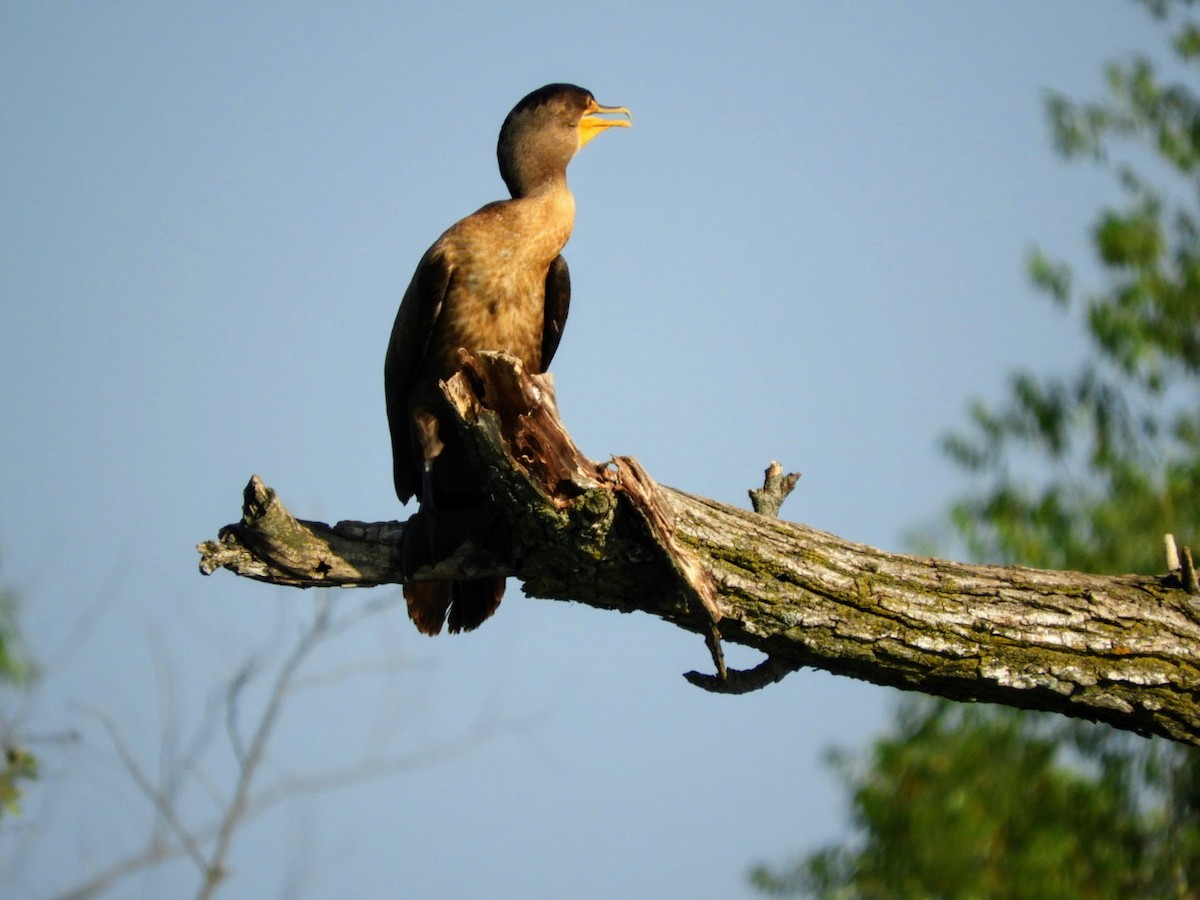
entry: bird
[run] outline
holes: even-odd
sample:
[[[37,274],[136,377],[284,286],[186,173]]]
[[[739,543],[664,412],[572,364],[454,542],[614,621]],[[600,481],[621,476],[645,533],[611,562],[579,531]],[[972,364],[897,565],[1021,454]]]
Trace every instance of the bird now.
[[[599,105],[590,91],[572,84],[556,83],[537,88],[519,101],[504,119],[497,143],[497,161],[511,199],[489,203],[447,229],[421,257],[395,317],[384,365],[385,397],[392,448],[395,491],[402,504],[417,495],[420,509],[407,522],[400,552],[406,575],[447,555],[465,539],[486,547],[503,535],[502,518],[444,420],[446,407],[438,385],[461,368],[458,351],[505,351],[517,357],[531,373],[545,372],[558,347],[570,304],[570,275],[561,253],[573,229],[575,205],[566,177],[567,166],[578,151],[605,129],[631,126],[632,117],[627,107]],[[405,581],[403,590],[410,619],[421,634],[438,635],[446,624],[451,633],[474,630],[494,613],[500,604],[506,580],[502,576],[458,581]]]

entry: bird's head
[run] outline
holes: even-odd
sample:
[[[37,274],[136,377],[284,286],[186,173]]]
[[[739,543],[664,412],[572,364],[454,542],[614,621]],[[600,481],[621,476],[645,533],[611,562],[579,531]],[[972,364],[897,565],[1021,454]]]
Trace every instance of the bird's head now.
[[[500,132],[497,151],[501,174],[513,197],[527,196],[542,186],[564,179],[567,165],[578,150],[602,131],[612,127],[630,127],[631,115],[626,107],[608,107],[598,104],[589,91],[571,84],[550,84],[531,92],[516,105],[506,118]],[[619,114],[625,118],[611,118]]]

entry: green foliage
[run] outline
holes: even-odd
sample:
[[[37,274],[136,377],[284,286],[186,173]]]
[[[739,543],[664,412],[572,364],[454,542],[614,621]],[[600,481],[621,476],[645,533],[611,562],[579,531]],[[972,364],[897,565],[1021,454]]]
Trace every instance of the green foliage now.
[[[20,812],[19,802],[22,795],[20,783],[27,780],[35,780],[38,775],[37,759],[28,751],[19,747],[10,747],[5,750],[4,766],[0,771],[0,818],[5,814],[15,814]]]
[[[1098,572],[1155,571],[1162,569],[1161,534],[1174,533],[1181,542],[1193,545],[1200,534],[1200,504],[1195,503],[1200,470],[1200,97],[1187,81],[1164,84],[1153,61],[1139,57],[1107,68],[1109,97],[1097,103],[1077,103],[1053,94],[1046,103],[1057,148],[1067,157],[1093,160],[1113,171],[1126,197],[1122,207],[1102,209],[1090,233],[1104,283],[1100,290],[1081,290],[1072,268],[1038,249],[1028,262],[1031,281],[1061,308],[1080,310],[1093,354],[1079,372],[1069,377],[1048,377],[1022,372],[1011,377],[1009,399],[997,409],[978,404],[971,410],[971,430],[946,437],[943,447],[954,462],[977,474],[983,489],[955,504],[950,519],[976,558],[1059,568],[1072,567]],[[1193,76],[1200,72],[1200,24],[1174,22],[1171,43],[1177,62]],[[1172,10],[1192,2],[1142,2],[1153,14],[1170,22]],[[1138,174],[1129,160],[1138,160],[1158,176],[1159,185]]]
[[[1163,533],[1195,548],[1200,531],[1200,100],[1191,86],[1200,70],[1200,24],[1177,16],[1194,0],[1138,0],[1171,30],[1169,44],[1184,80],[1164,84],[1154,63],[1142,57],[1107,68],[1108,98],[1082,104],[1051,94],[1047,108],[1057,149],[1068,158],[1091,160],[1112,170],[1125,195],[1122,207],[1102,209],[1090,233],[1103,287],[1081,291],[1073,268],[1036,250],[1028,263],[1032,283],[1063,310],[1080,312],[1092,353],[1079,372],[1065,378],[1016,373],[1001,407],[973,404],[969,431],[948,436],[943,447],[954,462],[975,475],[982,488],[950,508],[951,523],[977,559],[1098,572],[1163,571]],[[879,741],[857,767],[843,759],[834,763],[851,793],[856,840],[820,851],[782,872],[759,865],[750,881],[765,894],[843,898],[907,897],[950,898],[1200,897],[1200,753],[1163,741],[1148,741],[1088,723],[1003,709],[918,700],[902,704],[896,734]],[[1134,160],[1158,179],[1153,183],[1134,170]]]
[[[0,589],[0,681],[19,687],[28,685],[36,675],[36,670],[32,662],[26,654],[16,622],[16,603],[10,595]]]
[[[0,591],[0,684],[9,690],[27,686],[35,676],[35,668],[23,649],[23,645],[16,623],[15,602],[9,593]],[[9,738],[5,737],[3,746],[4,758],[0,770],[0,820],[6,814],[14,814],[20,812],[21,782],[37,779],[37,760],[29,751],[10,742]]]
[[[937,898],[1111,898],[1179,895],[1178,849],[1164,845],[1160,813],[1147,809],[1146,799],[1163,791],[1134,766],[1132,757],[1095,738],[1094,728],[1065,733],[1044,717],[1013,713],[998,716],[985,707],[911,700],[901,707],[897,733],[876,743],[860,772],[844,758],[834,764],[852,794],[855,826],[864,838],[860,843],[821,850],[784,874],[759,866],[751,874],[752,883],[764,893],[781,896],[801,893],[823,898],[920,897]],[[1066,765],[1061,758],[1068,745],[1092,759],[1087,771]]]

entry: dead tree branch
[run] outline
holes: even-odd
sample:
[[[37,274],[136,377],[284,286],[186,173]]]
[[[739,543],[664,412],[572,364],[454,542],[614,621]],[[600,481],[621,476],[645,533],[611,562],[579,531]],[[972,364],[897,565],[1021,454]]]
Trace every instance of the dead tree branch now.
[[[594,464],[578,452],[558,417],[549,377],[527,375],[509,356],[482,353],[445,386],[447,402],[510,518],[512,550],[509,560],[488,559],[469,545],[419,578],[505,573],[519,577],[530,596],[579,602],[605,609],[647,612],[712,640],[713,634],[766,652],[765,664],[725,679],[691,674],[691,681],[710,689],[736,693],[764,686],[803,666],[941,696],[1053,711],[1200,746],[1200,618],[1176,571],[1162,577],[1097,575],[974,565],[888,553],[812,529],[658,486],[629,458]],[[296,586],[369,586],[403,580],[394,556],[402,523],[325,525],[294,519],[256,476],[247,487],[242,519],[199,547],[205,574],[222,566],[247,577]]]

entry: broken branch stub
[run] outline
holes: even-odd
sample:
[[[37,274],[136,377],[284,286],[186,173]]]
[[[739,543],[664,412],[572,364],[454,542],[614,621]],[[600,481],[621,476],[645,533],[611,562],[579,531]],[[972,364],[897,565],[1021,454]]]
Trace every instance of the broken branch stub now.
[[[693,628],[704,635],[720,679],[726,676],[717,623],[721,620],[718,587],[696,557],[675,538],[674,516],[661,489],[633,457],[618,457],[603,465],[591,461],[578,450],[558,415],[552,376],[527,374],[520,362],[507,353],[460,353],[463,369],[444,384],[444,393],[462,428],[473,440],[480,468],[492,474],[495,488],[505,494],[514,532],[513,564],[528,593],[539,595],[565,573],[577,581],[579,574],[591,572],[598,590],[611,597],[637,590],[636,608],[656,606],[671,619],[690,615]],[[632,586],[624,575],[620,585],[603,585],[603,560],[612,554],[618,563],[641,556],[658,570],[652,579]],[[608,543],[625,533],[636,541],[636,551],[625,553]],[[648,588],[664,595],[657,603],[643,594]],[[603,538],[603,548],[585,539],[590,534]],[[647,555],[648,543],[656,552]]]

